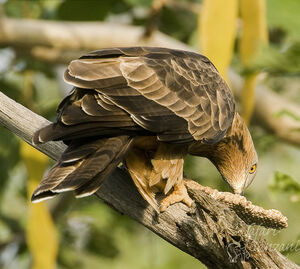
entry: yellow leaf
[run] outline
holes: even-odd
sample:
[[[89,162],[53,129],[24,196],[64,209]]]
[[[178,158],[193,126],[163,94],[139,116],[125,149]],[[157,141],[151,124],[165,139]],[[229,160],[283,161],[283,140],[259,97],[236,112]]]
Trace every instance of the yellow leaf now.
[[[245,67],[249,66],[256,55],[260,46],[267,43],[268,37],[267,31],[266,12],[266,7],[265,0],[240,0],[240,7],[242,23],[242,34],[240,42],[239,51],[242,62]],[[257,78],[257,75],[252,74],[245,77],[244,85],[242,95],[242,115],[247,124],[249,123],[254,107],[255,90]]]
[[[245,77],[244,82],[241,99],[242,103],[242,115],[247,125],[248,124],[249,124],[250,119],[253,112],[254,107],[255,103],[255,90],[257,82],[257,74],[252,74]]]
[[[32,269],[54,269],[56,266],[56,259],[58,248],[58,242],[56,230],[49,211],[44,202],[36,204],[29,202],[29,213],[26,232],[26,240],[33,257]],[[21,143],[21,155],[27,168],[28,178],[27,190],[30,198],[32,193],[39,183],[48,164],[48,158],[44,155],[23,141]]]
[[[238,0],[203,0],[202,8],[199,17],[199,25],[198,25],[200,40],[200,47],[201,53],[208,57],[215,65],[224,79],[228,82],[227,74],[227,70],[230,65],[233,53],[234,42],[236,34],[236,30],[238,10]]]
[[[251,64],[251,61],[255,56],[260,46],[267,43],[268,36],[267,32],[266,11],[265,0],[240,0],[240,7],[242,22],[242,33],[239,50],[240,50],[240,54],[243,64],[246,65]]]

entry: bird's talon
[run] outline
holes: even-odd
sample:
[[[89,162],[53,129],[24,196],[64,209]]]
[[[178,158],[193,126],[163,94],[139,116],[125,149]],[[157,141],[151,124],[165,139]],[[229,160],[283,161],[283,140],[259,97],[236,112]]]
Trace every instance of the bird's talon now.
[[[188,206],[189,207],[191,207],[193,203],[193,201],[189,196],[186,189],[185,185],[182,182],[181,184],[174,186],[174,191],[162,200],[160,204],[160,211],[163,212],[171,205],[178,202],[182,202]]]
[[[194,201],[188,196],[187,198],[186,196],[185,200],[184,198],[182,202],[186,204],[188,207],[191,207]]]

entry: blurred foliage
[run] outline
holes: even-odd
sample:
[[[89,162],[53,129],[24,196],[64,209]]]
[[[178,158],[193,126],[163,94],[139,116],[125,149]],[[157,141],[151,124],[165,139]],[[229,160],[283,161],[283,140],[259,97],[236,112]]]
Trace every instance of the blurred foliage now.
[[[262,50],[256,58],[253,63],[252,70],[247,70],[244,72],[252,72],[256,70],[262,70],[271,74],[274,76],[280,76],[284,75],[287,76],[296,75],[300,76],[300,39],[298,40],[294,40],[289,42],[279,47],[274,45],[269,48],[263,48]]]
[[[162,10],[160,20],[158,26],[159,29],[169,35],[186,43],[188,43],[191,35],[197,28],[197,17],[195,13],[192,13],[188,10],[184,9],[164,7]]]
[[[3,193],[5,190],[7,182],[9,179],[9,174],[15,165],[19,162],[20,158],[18,153],[19,151],[19,142],[15,137],[11,135],[11,132],[1,127],[0,130],[0,171],[1,169],[0,178],[0,201],[2,198]]]
[[[128,11],[130,7],[123,1],[115,0],[105,1],[101,0],[101,1],[88,0],[82,1],[67,0],[62,2],[62,4],[58,6],[57,12],[56,19],[62,20],[83,21],[92,21],[103,20],[110,14],[114,13],[119,13]]]
[[[152,0],[124,0],[124,2],[125,2],[132,7],[137,7],[135,6],[144,7],[150,7],[152,3]]]
[[[297,15],[300,9],[300,1],[296,0],[289,0],[285,1],[277,0],[267,0],[267,11],[266,11],[269,30],[269,35],[270,43],[268,47],[264,46],[258,51],[258,53],[250,65],[243,67],[239,66],[240,72],[245,75],[261,70],[273,76],[299,76],[300,72],[300,38],[300,22]]]
[[[103,204],[95,197],[75,200],[72,195],[61,195],[47,204],[55,222],[60,242],[57,263],[57,268],[144,268],[159,269],[204,268],[199,262],[147,231],[138,224],[126,217],[120,215]],[[246,192],[246,196],[255,203],[268,208],[277,208],[289,217],[289,228],[273,236],[266,236],[269,243],[288,244],[295,241],[299,232],[300,215],[296,214],[300,209],[299,196],[299,165],[300,159],[299,148],[282,142],[271,133],[255,124],[251,129],[260,158],[259,171],[256,179]],[[238,59],[238,44],[234,43],[233,52],[234,61],[233,67],[243,75],[262,70],[267,74],[266,82],[279,94],[300,103],[299,72],[300,0],[267,0],[267,19],[270,41],[270,45],[260,51],[251,64],[245,68]],[[32,263],[32,257],[25,239],[25,229],[30,210],[25,193],[26,187],[26,171],[23,160],[19,154],[20,141],[7,130],[0,127],[0,268],[9,269],[29,268]],[[2,2],[4,14],[9,17],[73,21],[104,21],[125,22],[146,27],[150,19],[152,0],[7,0]],[[2,92],[50,119],[54,120],[56,107],[65,93],[63,87],[60,83],[57,66],[18,56],[12,48],[4,47],[0,49],[0,87]],[[197,20],[199,9],[194,8],[204,3],[200,0],[170,0],[160,11],[154,22],[156,28],[171,36],[196,47],[197,41]],[[185,163],[185,171],[188,177],[220,190],[229,191],[228,187],[221,178],[215,167],[206,160],[189,156]],[[300,264],[299,252],[289,254],[289,258]],[[282,111],[277,117],[287,115],[288,111]],[[26,90],[24,86],[30,82],[32,87]],[[271,178],[270,193],[266,189]],[[282,171],[274,174],[275,169]]]
[[[278,118],[283,116],[287,116],[293,119],[293,120],[300,121],[300,117],[299,117],[290,111],[286,109],[285,109],[283,110],[282,110],[275,114],[275,117],[279,117]]]
[[[276,144],[277,143],[279,143],[279,139],[272,133],[271,133],[260,126],[251,126],[250,130],[255,146],[257,152],[260,157],[263,155],[268,153]]]
[[[299,15],[300,5],[300,1],[296,0],[287,0],[283,1],[279,0],[267,0],[267,17],[269,26],[275,28],[283,30],[289,38],[299,38],[300,34],[300,24],[299,17],[295,14]]]
[[[294,180],[293,178],[286,174],[277,171],[274,176],[273,180],[270,182],[269,187],[273,195],[277,196],[281,194],[289,195],[292,202],[300,202],[300,183]]]

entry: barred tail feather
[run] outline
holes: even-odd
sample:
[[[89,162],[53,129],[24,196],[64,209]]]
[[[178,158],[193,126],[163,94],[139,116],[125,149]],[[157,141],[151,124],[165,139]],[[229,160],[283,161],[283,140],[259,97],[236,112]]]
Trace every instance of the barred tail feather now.
[[[104,181],[122,160],[130,148],[134,139],[128,136],[117,136],[119,137],[104,138],[83,143],[83,141],[73,141],[62,155],[59,161],[50,170],[44,177],[40,184],[33,194],[31,200],[35,202],[51,198],[59,193],[69,191],[75,191],[77,197],[82,197],[90,195],[97,191],[101,186]]]

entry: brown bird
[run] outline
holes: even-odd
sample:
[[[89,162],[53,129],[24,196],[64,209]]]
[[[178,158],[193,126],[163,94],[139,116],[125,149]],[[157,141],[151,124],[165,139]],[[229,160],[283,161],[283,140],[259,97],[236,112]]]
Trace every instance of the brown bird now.
[[[62,140],[69,146],[59,160],[44,177],[40,184],[33,194],[31,201],[35,202],[52,197],[61,192],[74,191],[77,197],[83,197],[92,194],[98,190],[103,182],[121,161],[126,166],[142,197],[158,211],[159,207],[154,195],[161,190],[166,196],[159,206],[163,212],[170,204],[181,201],[190,206],[192,202],[185,188],[183,178],[183,167],[184,157],[188,154],[209,158],[235,193],[241,194],[254,178],[257,166],[257,155],[249,132],[243,120],[236,111],[231,91],[208,58],[197,53],[172,49],[147,47],[130,47],[106,49],[91,52],[70,63],[64,75],[65,80],[74,87],[70,94],[62,101],[57,110],[57,122],[44,127],[35,134],[33,143],[42,143],[52,140]]]

